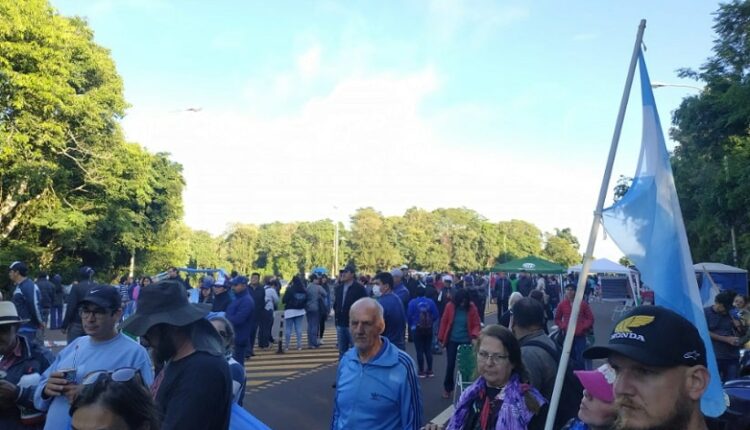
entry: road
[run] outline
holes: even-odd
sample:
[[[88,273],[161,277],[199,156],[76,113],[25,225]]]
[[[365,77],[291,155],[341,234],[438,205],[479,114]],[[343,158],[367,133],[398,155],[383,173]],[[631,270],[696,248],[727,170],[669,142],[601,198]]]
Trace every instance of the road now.
[[[256,350],[256,356],[246,362],[246,367],[248,382],[244,405],[251,413],[274,430],[311,429],[327,429],[330,425],[335,390],[330,386],[335,382],[338,354],[335,348],[335,331],[330,320],[324,338],[324,346],[315,350],[304,349],[299,351],[293,349],[282,354],[276,354],[276,348],[262,351]],[[419,380],[421,385],[425,419],[429,421],[451,405],[451,400],[441,398],[446,363],[445,355],[435,356],[433,369],[436,377]],[[596,344],[605,344],[614,325],[611,316],[616,303],[604,302],[591,304],[595,319]],[[64,336],[58,331],[47,331],[48,345],[56,352],[64,346]],[[497,320],[495,314],[488,314],[487,323],[493,323]],[[407,350],[415,358],[414,344],[408,344]],[[303,327],[303,346],[307,343]],[[278,325],[273,331],[278,340]]]

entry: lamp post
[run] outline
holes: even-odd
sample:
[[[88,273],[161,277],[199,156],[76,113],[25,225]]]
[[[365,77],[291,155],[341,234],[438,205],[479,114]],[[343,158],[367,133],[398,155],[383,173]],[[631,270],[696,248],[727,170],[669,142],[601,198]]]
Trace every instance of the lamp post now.
[[[693,89],[701,92],[705,89],[704,88],[696,86],[683,84],[673,84],[656,81],[652,81],[651,86],[653,89],[668,87],[673,87]]]

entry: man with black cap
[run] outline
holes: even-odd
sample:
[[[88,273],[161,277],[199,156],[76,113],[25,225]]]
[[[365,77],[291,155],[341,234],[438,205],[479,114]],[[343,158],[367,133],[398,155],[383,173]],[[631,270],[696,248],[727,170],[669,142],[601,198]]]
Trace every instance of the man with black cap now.
[[[74,283],[68,295],[67,306],[61,328],[63,333],[67,335],[67,339],[68,345],[77,338],[85,335],[82,326],[81,318],[78,312],[79,303],[95,285],[93,281],[94,270],[88,266],[84,266],[79,269],[76,278],[77,283]]]
[[[365,287],[360,284],[355,280],[356,268],[350,261],[340,273],[341,282],[336,286],[334,307],[337,338],[339,353],[339,358],[353,346],[351,335],[349,329],[349,314],[352,304],[361,298],[366,297],[366,292]]]
[[[34,402],[37,409],[48,412],[45,429],[54,430],[71,428],[69,411],[71,403],[81,389],[82,380],[91,372],[100,371],[112,371],[123,368],[133,368],[138,370],[144,382],[149,385],[153,380],[152,364],[147,351],[139,344],[116,330],[116,324],[122,317],[121,295],[116,287],[102,285],[93,287],[81,301],[76,311],[80,316],[86,336],[76,338],[61,351],[51,366],[44,372],[35,391]]]
[[[23,262],[15,261],[9,267],[9,278],[15,287],[12,297],[12,301],[15,306],[20,317],[26,321],[19,327],[19,334],[27,337],[33,343],[37,338],[37,332],[44,329],[43,320],[41,310],[41,294],[39,289],[35,283],[27,277],[28,273],[28,268]]]
[[[633,309],[618,321],[606,346],[591,347],[584,352],[584,357],[588,359],[606,358],[616,373],[614,388],[615,403],[618,413],[616,428],[621,430],[640,429],[664,429],[703,430],[707,428],[700,407],[700,400],[709,383],[710,377],[707,367],[706,349],[697,329],[686,319],[675,312],[661,306],[640,306]]]
[[[232,381],[224,352],[223,342],[218,333],[205,317],[209,312],[208,306],[189,303],[183,286],[178,281],[166,280],[153,285],[141,291],[136,312],[122,324],[122,330],[141,337],[141,341],[152,349],[152,355],[157,365],[165,364],[152,387],[157,405],[163,417],[161,430],[228,430],[232,401]]]

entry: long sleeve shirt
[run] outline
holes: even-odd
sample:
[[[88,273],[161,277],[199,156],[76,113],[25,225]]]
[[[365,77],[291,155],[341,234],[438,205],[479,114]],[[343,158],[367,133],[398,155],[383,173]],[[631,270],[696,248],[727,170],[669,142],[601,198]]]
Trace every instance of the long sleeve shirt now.
[[[584,301],[582,301],[576,326],[575,336],[581,336],[586,335],[589,330],[593,327],[594,321],[594,317],[588,304]],[[566,331],[569,323],[572,310],[572,304],[568,299],[564,299],[558,306],[555,312],[555,323],[561,330]]]

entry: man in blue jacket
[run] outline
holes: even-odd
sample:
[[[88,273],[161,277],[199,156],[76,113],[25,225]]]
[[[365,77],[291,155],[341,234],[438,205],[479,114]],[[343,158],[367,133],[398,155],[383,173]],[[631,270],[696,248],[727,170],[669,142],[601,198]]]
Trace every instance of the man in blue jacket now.
[[[393,286],[394,280],[391,274],[386,272],[382,272],[375,275],[373,282],[373,293],[381,292],[378,294],[374,294],[383,309],[383,316],[385,324],[383,335],[395,346],[400,349],[405,351],[406,346],[405,341],[406,314],[402,305],[402,301],[393,291]]]
[[[337,374],[337,387],[331,429],[335,430],[352,429],[387,430],[399,429],[420,430],[422,423],[422,404],[420,388],[413,360],[407,353],[397,348],[386,338],[381,335],[385,327],[382,306],[372,298],[361,298],[352,305],[349,317],[349,325],[355,347],[346,352],[340,361]]]
[[[243,276],[238,276],[231,281],[233,290],[235,294],[235,300],[230,303],[226,310],[226,318],[233,324],[235,331],[235,342],[234,359],[244,366],[245,358],[245,352],[249,346],[249,342],[251,327],[253,323],[255,303],[248,290],[248,279]]]

